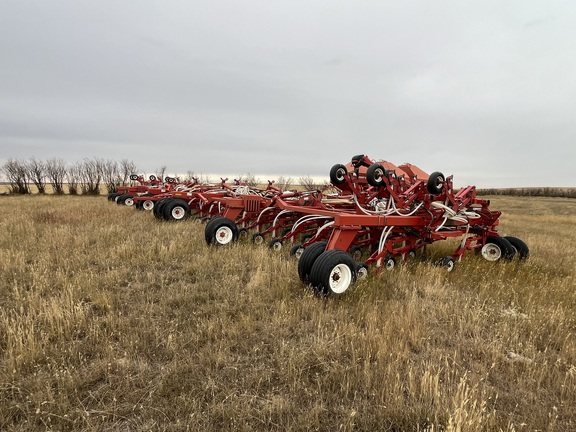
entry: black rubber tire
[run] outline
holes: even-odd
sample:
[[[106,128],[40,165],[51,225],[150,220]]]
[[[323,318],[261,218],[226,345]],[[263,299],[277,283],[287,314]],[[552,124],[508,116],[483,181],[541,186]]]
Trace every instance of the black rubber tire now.
[[[376,163],[369,166],[366,172],[366,179],[369,185],[376,187],[386,186],[385,178],[388,174],[382,165]]]
[[[356,168],[359,168],[363,163],[364,165],[363,160],[364,156],[363,154],[359,154],[352,157],[351,160],[352,165]]]
[[[331,168],[330,173],[330,179],[333,185],[339,185],[345,183],[346,181],[347,169],[345,165],[340,164],[336,164]]]
[[[454,270],[455,266],[455,261],[452,256],[444,256],[438,263],[439,266],[445,268],[447,272],[451,272]]]
[[[282,249],[282,242],[280,238],[276,237],[275,237],[271,239],[269,243],[269,247],[270,249],[278,252],[279,251]],[[278,243],[281,246],[277,246]]]
[[[163,217],[166,221],[179,221],[188,219],[191,213],[190,207],[186,201],[182,199],[173,199],[165,205],[162,211]],[[174,213],[175,211],[183,216],[179,219],[174,217]]]
[[[300,257],[298,264],[298,272],[300,280],[305,284],[309,283],[310,272],[315,261],[325,250],[327,244],[326,240],[321,242],[314,243],[306,248]]]
[[[143,211],[143,201],[139,200],[137,202],[136,200],[134,206],[136,210],[141,211]]]
[[[364,262],[357,262],[356,265],[356,276],[357,280],[362,279],[368,276],[369,272],[369,268],[367,264]]]
[[[232,221],[222,216],[218,216],[211,219],[207,224],[205,228],[205,238],[206,242],[210,245],[214,245],[223,246],[236,242],[238,239],[238,233],[239,231],[237,225]],[[218,241],[217,236],[217,232],[222,228],[229,228],[231,237],[229,242],[225,243]]]
[[[158,201],[150,200],[145,200],[143,201],[142,202],[142,210],[147,211],[152,211],[154,208],[157,202]]]
[[[488,236],[485,245],[490,243],[496,245],[500,250],[500,257],[496,261],[500,260],[504,260],[509,261],[513,259],[516,252],[515,248],[512,245],[506,238],[497,236]]]
[[[224,219],[223,218],[222,216],[216,216],[214,217],[206,220],[205,231],[205,239],[208,244],[211,245],[213,244],[215,237],[216,225],[220,219]]]
[[[392,255],[388,254],[387,255],[384,259],[383,264],[384,269],[388,271],[392,271],[396,266],[396,261],[394,257]]]
[[[503,237],[510,243],[515,250],[519,260],[524,260],[528,258],[530,253],[529,248],[524,241],[516,237],[510,236]]]
[[[115,201],[115,198],[120,195],[119,194],[115,192],[113,193],[109,193],[107,197],[108,201]]]
[[[116,204],[121,205],[125,205],[125,200],[131,195],[125,194],[120,194],[116,199]]]
[[[349,254],[353,257],[354,260],[359,261],[361,258],[363,254],[363,248],[359,246],[355,245],[353,246],[351,246],[349,250]]]
[[[294,244],[291,248],[289,252],[290,256],[296,256],[298,251],[302,248],[302,245],[300,244]]]
[[[167,197],[159,199],[154,206],[153,211],[154,216],[158,219],[163,219],[163,209],[164,207],[172,198]]]
[[[156,181],[157,179],[155,175],[150,175],[149,178],[150,181]]]
[[[138,175],[134,174],[131,174],[129,178],[134,181],[138,180]]]
[[[310,283],[315,289],[318,294],[325,295],[342,295],[352,285],[356,282],[357,269],[356,268],[357,265],[353,258],[346,252],[339,250],[330,250],[322,253],[315,261],[312,267],[309,278]],[[336,266],[344,264],[349,268],[351,279],[349,285],[339,287],[339,291],[333,291],[331,284],[331,278],[332,272]]]
[[[429,177],[427,184],[427,189],[430,194],[434,195],[438,195],[442,193],[444,187],[443,183],[445,179],[444,175],[440,172],[433,172]]]
[[[252,242],[255,244],[259,245],[263,244],[265,240],[264,235],[258,232],[252,235]]]

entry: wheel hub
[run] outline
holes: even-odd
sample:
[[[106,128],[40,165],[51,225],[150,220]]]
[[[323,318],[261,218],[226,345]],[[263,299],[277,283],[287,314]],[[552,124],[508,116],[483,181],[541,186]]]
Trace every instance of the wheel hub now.
[[[488,261],[496,261],[500,259],[502,255],[502,251],[501,250],[496,244],[491,243],[487,243],[482,247],[481,251],[482,257]]]
[[[225,245],[231,242],[233,238],[233,234],[231,229],[228,227],[225,226],[218,228],[216,232],[215,238],[218,243],[222,245]]]
[[[330,274],[329,281],[329,287],[331,291],[337,294],[342,293],[347,290],[350,285],[352,281],[352,273],[349,267],[345,264],[339,264],[334,267]]]

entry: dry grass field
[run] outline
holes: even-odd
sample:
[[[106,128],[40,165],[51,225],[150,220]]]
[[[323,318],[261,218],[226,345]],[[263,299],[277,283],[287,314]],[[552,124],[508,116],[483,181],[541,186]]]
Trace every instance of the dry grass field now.
[[[502,210],[501,233],[521,237],[532,249],[528,262],[490,263],[471,253],[450,274],[424,260],[398,266],[394,271],[370,275],[341,297],[316,298],[298,279],[296,262],[284,250],[279,254],[244,242],[228,248],[209,248],[204,241],[204,226],[196,221],[161,223],[150,214],[109,203],[105,197],[35,196],[0,196],[0,430],[7,431],[494,431],[576,431],[576,200],[557,198],[492,197],[492,208]],[[445,255],[447,244],[430,248],[431,257]]]

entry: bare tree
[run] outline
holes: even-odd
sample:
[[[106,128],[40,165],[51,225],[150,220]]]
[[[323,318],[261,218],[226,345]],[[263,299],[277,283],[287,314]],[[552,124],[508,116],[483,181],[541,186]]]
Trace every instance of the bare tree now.
[[[166,168],[166,166],[161,166],[159,170],[157,170],[157,178],[161,181],[163,181],[165,176]]]
[[[313,191],[321,189],[321,186],[314,181],[308,174],[307,176],[303,176],[299,178],[299,184],[303,186],[305,190],[309,191]]]
[[[21,162],[21,161],[9,159],[3,166],[2,169],[10,185],[9,188],[10,193],[23,194],[29,194],[30,190],[28,182],[28,171],[25,163]]]
[[[246,183],[247,186],[251,187],[255,187],[260,183],[260,179],[255,176],[254,174],[249,173],[245,174],[247,175],[241,176],[242,181]]]
[[[120,182],[122,181],[120,172],[119,167],[117,162],[112,160],[106,160],[102,162],[102,180],[109,194],[110,193],[116,192]],[[124,162],[123,160],[121,164]]]
[[[198,183],[201,184],[208,184],[212,183],[212,179],[206,174],[200,174],[196,177],[198,178]]]
[[[126,159],[124,159],[120,162],[120,166],[119,170],[121,177],[122,185],[125,186],[128,184],[131,175],[136,174],[137,169],[135,163]]]
[[[282,175],[283,176],[278,177],[276,182],[276,186],[280,189],[285,191],[288,190],[293,183],[293,179],[290,177],[286,177]]]
[[[190,182],[194,180],[194,179],[198,179],[198,177],[193,171],[189,170],[185,175],[184,177],[184,181],[190,181]]]
[[[26,163],[27,174],[28,172],[28,178],[33,182],[37,189],[40,194],[46,194],[46,166],[45,162],[37,160],[33,157]]]
[[[98,195],[100,192],[100,183],[102,179],[103,165],[103,160],[96,158],[91,159],[86,159],[82,162],[80,175],[82,194],[87,195]]]
[[[69,167],[66,174],[66,177],[68,185],[68,190],[70,195],[78,195],[79,191],[79,186],[82,176],[83,166],[83,162],[76,162]]]
[[[54,194],[60,195],[64,193],[63,185],[67,170],[65,162],[61,159],[51,158],[46,163],[46,175],[52,187]]]

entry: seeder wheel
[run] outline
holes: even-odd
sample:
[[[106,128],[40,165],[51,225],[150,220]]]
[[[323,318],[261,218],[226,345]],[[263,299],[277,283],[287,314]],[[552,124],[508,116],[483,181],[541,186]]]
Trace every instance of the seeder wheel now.
[[[304,251],[304,249],[301,244],[296,244],[291,248],[290,253],[290,255],[295,257],[299,260],[301,256]]]
[[[235,223],[228,219],[220,216],[212,219],[208,223],[205,228],[205,239],[208,244],[213,245],[224,246],[236,241],[238,238],[238,228]]]
[[[438,265],[446,269],[447,272],[451,272],[454,270],[455,266],[455,260],[450,256],[446,256],[439,261]]]
[[[324,241],[320,242],[314,243],[303,250],[298,263],[298,273],[301,281],[306,284],[310,283],[309,278],[312,267],[317,258],[324,252],[327,244],[328,243]]]
[[[427,184],[427,189],[430,194],[437,195],[441,194],[444,187],[444,183],[445,179],[444,175],[440,172],[433,172],[429,177]]]
[[[316,289],[318,293],[323,295],[336,294],[336,295],[343,294],[356,280],[356,263],[348,253],[340,250],[331,250],[322,253],[314,263],[311,270],[310,277],[310,283]]]
[[[252,237],[254,244],[258,245],[262,245],[264,242],[264,236],[260,233],[255,233]]]
[[[515,252],[518,256],[519,260],[524,260],[528,258],[529,256],[529,249],[527,245],[520,239],[516,237],[510,236],[505,236],[504,239],[505,239],[511,244],[515,251]]]
[[[154,206],[154,201],[150,200],[146,200],[142,202],[141,208],[146,211],[150,211],[153,210]]]
[[[281,239],[280,239],[276,237],[272,239],[269,244],[269,248],[274,251],[278,252],[282,250],[282,244],[283,246]]]
[[[167,203],[164,207],[163,212],[163,216],[165,220],[170,221],[178,221],[187,219],[190,215],[190,207],[185,200],[178,199],[174,199]]]
[[[383,166],[377,163],[376,163],[369,166],[366,172],[366,179],[368,183],[372,186],[376,187],[385,186],[385,178],[387,175],[387,173]]]
[[[346,166],[341,164],[336,164],[331,168],[330,173],[330,178],[331,182],[335,185],[343,184],[346,180],[347,170]]]
[[[515,250],[511,243],[507,239],[503,237],[489,236],[481,250],[481,253],[484,259],[489,260],[487,261],[495,262],[501,259],[507,260],[511,260],[515,254]]]

